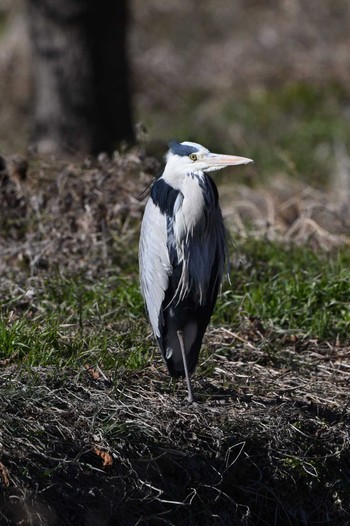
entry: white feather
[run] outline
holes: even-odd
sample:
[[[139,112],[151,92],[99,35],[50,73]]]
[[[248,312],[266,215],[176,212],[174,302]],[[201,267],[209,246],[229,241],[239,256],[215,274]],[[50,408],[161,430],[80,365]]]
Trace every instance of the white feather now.
[[[167,247],[167,231],[166,218],[154,204],[151,198],[149,199],[145,209],[141,230],[139,251],[141,291],[146,304],[151,324],[155,335],[160,337],[159,324],[159,317],[161,314],[161,306],[165,296],[165,292],[168,288],[169,276],[172,272],[172,267],[170,263]]]

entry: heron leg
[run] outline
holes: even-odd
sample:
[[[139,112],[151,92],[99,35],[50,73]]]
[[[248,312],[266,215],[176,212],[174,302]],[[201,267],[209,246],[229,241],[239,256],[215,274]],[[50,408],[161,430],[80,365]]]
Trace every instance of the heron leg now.
[[[188,402],[191,403],[195,402],[195,400],[192,389],[189,372],[188,371],[187,361],[185,349],[184,339],[184,335],[183,331],[179,330],[178,329],[177,334],[181,350],[184,368],[187,386],[188,392]]]

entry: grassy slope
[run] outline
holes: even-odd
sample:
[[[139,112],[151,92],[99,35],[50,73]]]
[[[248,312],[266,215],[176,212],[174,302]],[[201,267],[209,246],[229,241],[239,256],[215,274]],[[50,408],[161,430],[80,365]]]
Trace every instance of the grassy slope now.
[[[146,365],[149,357],[147,350],[152,342],[144,342],[148,329],[144,321],[144,311],[136,272],[116,275],[112,273],[97,280],[81,274],[69,276],[54,273],[41,279],[32,279],[30,289],[23,289],[15,295],[11,286],[2,294],[0,330],[0,359],[5,360],[15,356],[17,361],[29,366],[77,366],[96,361],[105,368],[110,369],[124,365],[138,368]],[[257,317],[269,330],[323,340],[348,343],[349,319],[349,255],[346,250],[333,257],[315,254],[311,249],[294,247],[288,248],[266,241],[239,243],[239,250],[246,260],[232,271],[230,281],[225,284],[213,318],[213,324],[231,327],[234,331],[238,330],[244,317]]]
[[[231,282],[224,285],[195,377],[195,390],[201,403],[196,407],[185,407],[185,383],[171,384],[151,337],[138,287],[137,262],[137,236],[142,207],[134,198],[148,180],[142,169],[154,165],[148,160],[141,163],[132,155],[94,163],[56,166],[33,160],[29,181],[17,187],[19,203],[6,199],[8,207],[1,238],[3,254],[0,335],[1,461],[0,476],[3,487],[1,514],[3,524],[36,518],[37,524],[118,524],[157,524],[165,520],[170,524],[316,524],[326,518],[329,524],[347,524],[349,504],[348,315],[348,254],[344,248],[327,255],[307,248],[256,239],[237,239],[232,251]],[[115,208],[115,195],[122,196],[124,207]],[[11,195],[11,177],[3,188]],[[26,183],[26,194],[19,192]]]

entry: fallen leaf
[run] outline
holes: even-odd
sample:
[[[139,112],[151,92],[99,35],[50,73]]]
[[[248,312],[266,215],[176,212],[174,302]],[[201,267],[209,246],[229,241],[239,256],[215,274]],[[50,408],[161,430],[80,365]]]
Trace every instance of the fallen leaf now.
[[[2,484],[6,487],[8,487],[10,485],[10,481],[9,474],[7,469],[1,461],[0,463],[0,477]]]
[[[95,447],[94,451],[97,456],[98,456],[102,459],[103,463],[103,467],[106,468],[112,466],[113,462],[113,459],[111,455],[107,452],[99,449],[100,448]]]

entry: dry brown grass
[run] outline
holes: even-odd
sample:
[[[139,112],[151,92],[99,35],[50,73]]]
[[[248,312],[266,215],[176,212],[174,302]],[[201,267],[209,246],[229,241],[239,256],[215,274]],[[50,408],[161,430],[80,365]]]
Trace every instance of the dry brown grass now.
[[[318,190],[304,183],[294,181],[285,177],[281,177],[274,180],[271,189],[267,185],[254,189],[242,185],[238,187],[231,186],[222,188],[224,213],[228,224],[243,237],[251,236],[264,237],[273,241],[278,241],[301,245],[308,245],[315,249],[330,251],[337,247],[350,245],[350,225],[348,207],[339,197],[338,193],[331,193]]]
[[[20,156],[13,156],[2,160],[3,169],[0,173],[2,215],[0,219],[0,270],[3,274],[15,266],[33,275],[41,270],[59,269],[69,271],[77,271],[86,267],[86,254],[89,254],[89,270],[96,274],[103,268],[124,266],[129,255],[124,248],[128,244],[136,249],[139,224],[144,204],[139,198],[160,166],[156,160],[149,158],[144,159],[139,150],[129,154],[116,154],[112,160],[103,154],[96,161],[88,159],[74,162],[51,160],[41,160],[29,156],[29,161]],[[267,187],[253,189],[247,186],[223,186],[220,190],[223,209],[227,224],[242,237],[253,236],[306,245],[319,249],[329,250],[349,244],[350,224],[348,206],[344,199],[340,199],[338,192],[324,192],[284,177],[275,180],[271,189]],[[343,190],[343,198],[348,194]]]
[[[10,524],[107,524],[290,524],[348,524],[350,499],[347,487],[350,478],[348,389],[350,371],[345,350],[318,345],[314,342],[285,342],[286,366],[275,365],[261,349],[262,342],[258,334],[245,341],[225,329],[216,329],[207,337],[207,346],[227,348],[229,357],[216,352],[210,360],[213,371],[209,378],[195,380],[195,391],[200,395],[200,404],[192,406],[185,405],[185,386],[179,383],[174,391],[158,364],[137,373],[126,372],[112,380],[107,372],[81,371],[77,373],[35,369],[29,374],[12,366],[1,370],[1,441],[3,469],[0,476],[7,498],[2,510],[2,525],[6,516]]]
[[[0,220],[0,249],[2,256],[0,263],[0,269],[2,273],[13,266],[22,267],[25,272],[29,269],[32,276],[42,268],[44,271],[58,269],[69,271],[77,271],[86,267],[86,256],[89,255],[88,265],[93,273],[114,264],[118,270],[127,257],[124,247],[133,242],[136,249],[136,239],[143,206],[137,198],[150,179],[145,172],[157,169],[158,163],[150,158],[142,164],[140,155],[135,154],[120,155],[116,153],[112,160],[102,154],[98,160],[87,159],[70,163],[66,161],[31,159],[28,170],[24,158],[9,158],[5,169],[0,173],[2,214]],[[22,166],[22,176],[19,172],[18,166]]]

